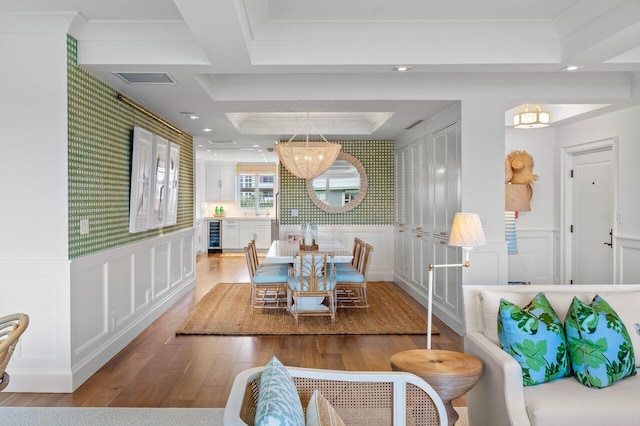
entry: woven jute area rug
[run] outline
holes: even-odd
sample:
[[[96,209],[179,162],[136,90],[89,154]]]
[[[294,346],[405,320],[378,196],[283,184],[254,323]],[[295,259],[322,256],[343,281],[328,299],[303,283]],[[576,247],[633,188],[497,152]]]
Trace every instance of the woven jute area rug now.
[[[384,282],[370,282],[368,286],[369,309],[338,309],[335,325],[331,325],[330,317],[300,317],[297,327],[293,318],[285,309],[256,309],[250,307],[250,283],[219,283],[198,302],[175,333],[179,335],[293,335],[316,334],[365,335],[396,334],[426,334],[426,313],[406,302],[399,293],[400,289]],[[433,327],[432,334],[438,334],[437,328]]]

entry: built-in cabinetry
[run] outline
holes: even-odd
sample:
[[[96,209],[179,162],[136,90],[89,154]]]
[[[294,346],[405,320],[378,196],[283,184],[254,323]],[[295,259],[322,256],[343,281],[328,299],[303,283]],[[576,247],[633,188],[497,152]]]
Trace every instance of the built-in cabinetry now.
[[[235,201],[236,186],[235,181],[235,167],[230,167],[210,166],[209,164],[206,168],[206,178],[205,193],[206,201],[210,202],[223,201]]]
[[[272,243],[271,234],[271,219],[228,219],[226,218],[222,220],[222,250],[239,250],[248,244],[251,240],[255,240],[257,249],[268,249]]]
[[[427,134],[411,143],[398,149],[395,154],[396,207],[395,252],[395,280],[412,295],[424,303],[427,297],[429,264],[461,263],[461,250],[447,246],[452,218],[460,208],[460,129],[458,121],[440,130]],[[461,292],[461,268],[442,268],[435,271],[433,299],[435,314],[456,331],[463,332],[463,312]]]

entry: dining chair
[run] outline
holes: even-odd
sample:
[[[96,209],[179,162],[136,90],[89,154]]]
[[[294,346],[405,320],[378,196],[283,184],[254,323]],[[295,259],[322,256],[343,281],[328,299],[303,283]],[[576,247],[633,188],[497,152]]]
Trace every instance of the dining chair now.
[[[19,338],[26,329],[29,322],[28,314],[19,313],[8,315],[0,318],[0,390],[6,388],[10,381],[10,377],[6,370],[7,366],[17,344]]]
[[[272,270],[277,269],[285,274],[289,273],[288,272],[288,264],[270,263],[260,263],[255,242],[255,240],[251,240],[248,244],[248,246],[251,252],[252,257],[255,267],[256,271],[259,272],[263,270]]]
[[[335,324],[336,312],[336,302],[335,291],[336,283],[334,263],[332,254],[307,253],[301,252],[294,260],[294,264],[290,267],[290,271],[287,289],[287,307],[293,316],[297,326],[299,316],[330,316],[332,324]]]
[[[358,272],[360,265],[362,261],[363,250],[365,246],[365,242],[362,240],[356,237],[354,241],[352,252],[352,261],[349,263],[336,263],[336,271],[349,271]]]
[[[251,288],[250,305],[254,308],[279,308],[283,309],[287,308],[287,293],[288,271],[287,267],[271,269],[264,269],[258,270],[255,258],[252,253],[249,245],[244,248],[245,256],[251,282]]]
[[[366,243],[363,250],[362,259],[357,270],[337,270],[336,275],[337,285],[336,283],[337,308],[369,308],[367,292],[367,280],[368,270],[373,250],[373,245]]]

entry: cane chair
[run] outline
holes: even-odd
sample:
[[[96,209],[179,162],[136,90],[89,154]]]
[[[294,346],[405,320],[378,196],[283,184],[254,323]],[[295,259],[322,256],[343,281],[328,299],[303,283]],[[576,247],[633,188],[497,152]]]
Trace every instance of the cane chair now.
[[[251,248],[248,246],[244,248],[245,256],[251,282],[251,288],[250,305],[254,308],[279,308],[283,309],[287,308],[287,303],[286,296],[288,277],[288,270],[283,268],[258,270],[254,255],[252,253]]]
[[[5,370],[17,344],[19,338],[26,329],[30,320],[27,314],[20,313],[5,316],[0,318],[0,390],[6,388],[10,381],[10,376]]]
[[[365,244],[363,250],[362,259],[359,264],[359,268],[355,271],[347,270],[338,270],[336,274],[337,284],[336,283],[337,306],[340,308],[369,308],[367,293],[367,280],[368,270],[373,250],[373,246],[369,244]]]
[[[335,288],[336,284],[333,258],[332,254],[302,253],[294,259],[294,264],[290,269],[287,291],[287,307],[293,316],[297,326],[299,316],[330,316],[332,324],[335,324],[336,308]]]

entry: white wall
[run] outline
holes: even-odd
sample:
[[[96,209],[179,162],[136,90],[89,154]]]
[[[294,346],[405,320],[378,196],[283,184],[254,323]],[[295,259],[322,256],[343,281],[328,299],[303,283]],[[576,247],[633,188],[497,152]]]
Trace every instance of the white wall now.
[[[2,164],[0,174],[2,201],[0,212],[0,282],[2,286],[0,313],[5,314],[23,312],[30,315],[30,324],[20,341],[9,366],[12,378],[8,391],[21,382],[18,371],[20,363],[28,368],[47,372],[47,379],[61,388],[68,383],[70,348],[69,328],[70,324],[67,207],[67,118],[66,33],[30,33],[12,32],[8,26],[0,24],[0,57],[2,61],[0,72],[0,124],[2,130]],[[36,379],[26,385],[37,385]]]
[[[11,380],[6,390],[10,392],[71,392],[112,357],[195,284],[195,264],[193,228],[70,261],[68,257],[67,95],[67,31],[73,18],[62,14],[53,26],[40,25],[36,22],[24,23],[21,16],[0,16],[0,124],[2,130],[2,167],[0,173],[2,184],[0,211],[0,282],[2,293],[0,300],[0,315],[24,311],[30,316],[29,326],[20,339],[9,365]],[[24,32],[24,28],[37,28],[39,32]]]
[[[617,181],[618,185],[618,203],[617,210],[620,215],[614,230],[614,244],[615,274],[619,283],[640,283],[640,245],[640,191],[638,187],[640,180],[640,168],[637,163],[640,158],[640,106],[636,106],[627,109],[607,114],[558,128],[556,132],[556,140],[559,149],[565,147],[612,138],[617,138],[618,160]]]
[[[2,208],[0,212],[0,234],[4,243],[0,245],[0,259],[29,259],[35,255],[44,259],[66,259],[68,243],[67,220],[67,131],[66,34],[40,34],[6,33],[0,31],[0,55],[3,64],[0,68],[0,125],[2,129],[2,166],[0,170],[0,180],[2,184]]]

